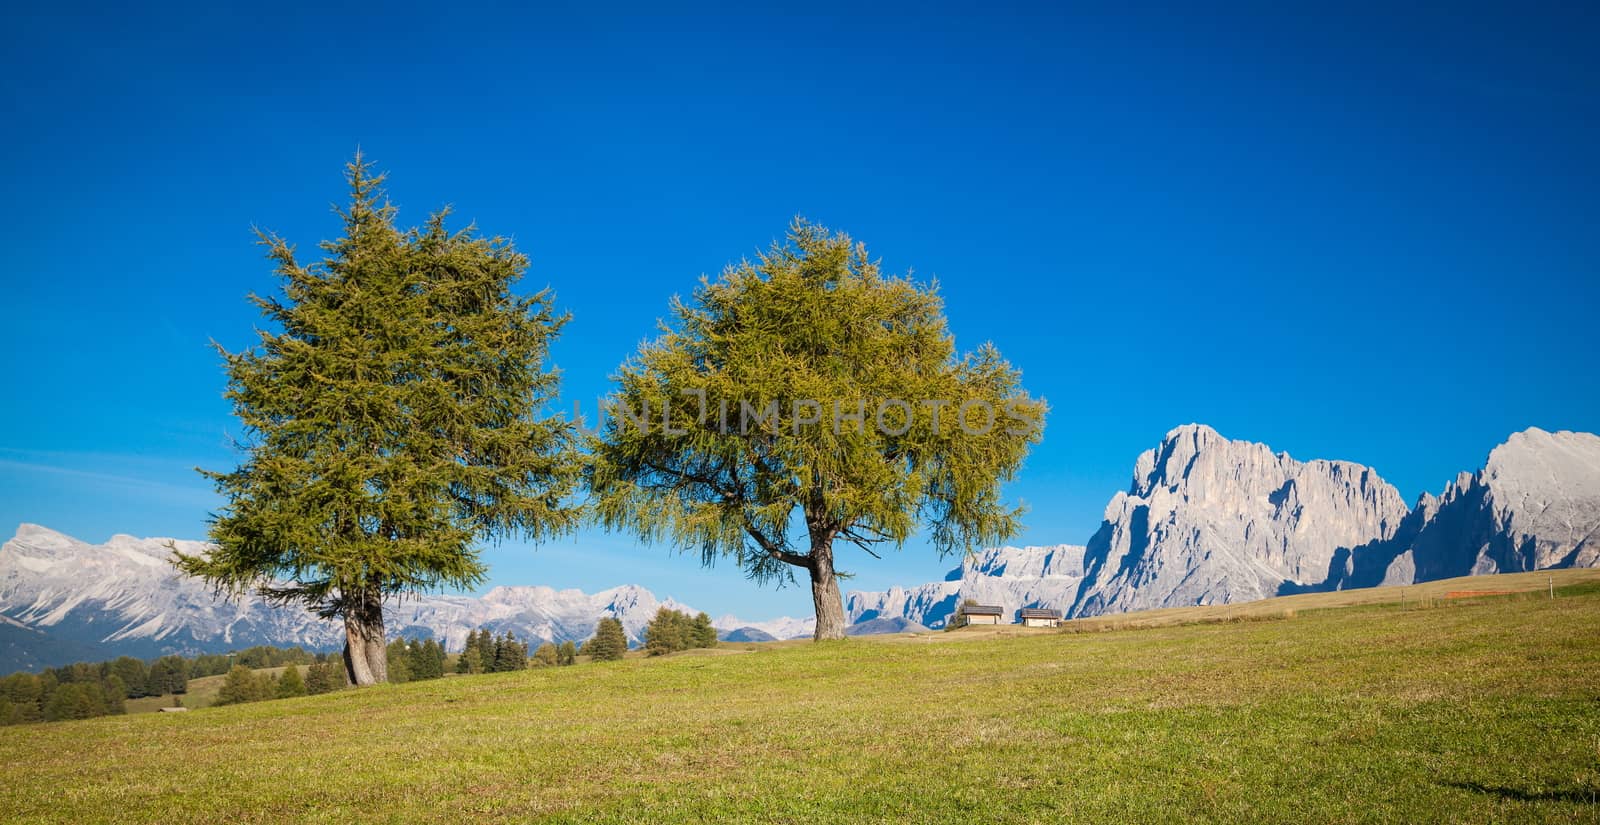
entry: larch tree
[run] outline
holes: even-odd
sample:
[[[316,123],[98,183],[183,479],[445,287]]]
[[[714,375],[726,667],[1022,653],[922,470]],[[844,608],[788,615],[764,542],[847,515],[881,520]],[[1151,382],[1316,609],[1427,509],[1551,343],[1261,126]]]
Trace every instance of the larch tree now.
[[[689,646],[699,648],[712,648],[718,644],[718,635],[710,617],[706,612],[699,612],[691,621],[689,632],[690,636]]]
[[[622,659],[628,650],[628,643],[624,628],[619,620],[613,617],[606,617],[599,621],[594,636],[583,644],[582,653],[590,657],[592,661],[612,661]]]
[[[299,667],[290,664],[283,672],[277,683],[276,690],[276,698],[291,698],[307,695],[307,688],[299,673]]]
[[[757,582],[789,583],[802,570],[810,584],[816,615],[815,640],[843,638],[845,626],[835,551],[842,542],[876,556],[879,546],[899,547],[920,533],[941,554],[965,552],[1018,534],[1022,509],[1003,502],[1001,485],[1014,478],[1031,446],[1041,439],[1046,405],[1023,390],[1019,374],[991,344],[958,355],[935,287],[884,273],[862,245],[797,218],[786,237],[757,258],[727,267],[717,279],[704,278],[689,300],[675,299],[661,335],[621,367],[587,472],[597,517],[607,527],[698,554],[706,565],[731,557]]]
[[[516,534],[536,541],[575,527],[579,512],[572,500],[580,475],[574,423],[553,411],[559,376],[545,364],[549,346],[565,322],[546,290],[526,297],[512,291],[529,264],[507,239],[446,229],[447,210],[436,213],[420,228],[402,230],[370,166],[358,155],[346,169],[351,201],[342,210],[344,237],[322,244],[323,260],[303,265],[287,240],[261,235],[282,284],[282,295],[251,298],[269,322],[255,347],[235,354],[221,349],[229,380],[227,394],[244,426],[242,465],[230,472],[207,472],[226,501],[211,521],[209,553],[175,558],[180,568],[231,595],[253,591],[278,604],[299,604],[344,625],[347,678],[357,686],[386,681],[384,604],[410,593],[478,585],[486,575],[474,543]]]

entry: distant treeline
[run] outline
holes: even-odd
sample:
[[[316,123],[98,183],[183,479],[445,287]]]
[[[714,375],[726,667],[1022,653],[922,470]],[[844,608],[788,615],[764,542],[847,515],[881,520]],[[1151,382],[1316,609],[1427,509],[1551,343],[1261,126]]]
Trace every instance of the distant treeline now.
[[[230,667],[263,668],[315,662],[319,657],[299,647],[285,648],[257,646],[226,654],[203,654],[192,657],[170,655],[147,661],[127,656],[97,663],[80,663],[49,669],[37,674],[15,673],[0,680],[0,725],[62,720],[125,713],[125,699],[155,696],[187,694],[189,679],[228,673]]]
[[[344,688],[348,683],[343,663],[338,654],[327,654],[310,663],[305,678],[301,677],[298,664],[285,666],[279,675],[254,670],[244,665],[236,665],[229,670],[215,702],[218,706],[282,698],[321,694]]]
[[[339,653],[314,654],[299,647],[256,646],[231,653],[187,657],[172,655],[146,661],[127,656],[99,663],[78,663],[33,674],[19,672],[0,680],[0,725],[85,718],[126,712],[125,699],[187,694],[189,679],[227,674],[215,704],[224,705],[331,692],[348,686],[346,668]],[[602,619],[594,636],[579,647],[571,641],[542,644],[530,653],[530,645],[508,632],[498,637],[487,628],[471,632],[452,669],[458,674],[491,673],[576,664],[581,654],[594,662],[621,659],[629,647],[621,623],[614,618]],[[645,630],[645,648],[652,655],[717,645],[716,632],[705,612],[695,616],[662,608]],[[387,646],[388,681],[404,682],[443,678],[449,659],[442,643],[432,639],[396,639]],[[259,672],[284,667],[278,675]]]

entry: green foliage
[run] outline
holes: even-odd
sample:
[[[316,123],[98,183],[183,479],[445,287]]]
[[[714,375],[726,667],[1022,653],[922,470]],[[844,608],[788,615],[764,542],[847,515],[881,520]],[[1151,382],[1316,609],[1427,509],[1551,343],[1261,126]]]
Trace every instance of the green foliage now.
[[[109,668],[110,674],[117,676],[126,687],[125,698],[135,698],[151,695],[160,695],[149,691],[149,669],[143,661],[131,657],[123,656],[110,663]]]
[[[712,648],[718,644],[718,635],[710,617],[706,612],[700,612],[692,619],[689,630],[689,646],[697,648]]]
[[[485,536],[523,535],[536,540],[570,529],[579,516],[569,499],[578,481],[574,425],[548,409],[556,396],[558,374],[544,365],[550,344],[564,323],[547,291],[523,298],[511,290],[529,265],[508,239],[446,229],[447,210],[433,214],[422,228],[401,230],[375,176],[359,154],[348,167],[350,205],[342,211],[344,236],[323,244],[324,260],[303,265],[287,240],[261,235],[282,284],[281,296],[253,298],[268,323],[254,349],[223,354],[229,379],[227,396],[245,427],[244,462],[231,472],[207,472],[226,502],[210,526],[214,548],[205,556],[176,555],[179,568],[233,594],[253,589],[274,603],[300,603],[326,617],[341,617],[362,643],[363,676],[377,677],[370,641],[382,644],[382,600],[393,594],[477,584],[485,573],[474,543]]]
[[[1385,605],[1301,612],[1292,619],[1082,632],[863,638],[845,646],[769,645],[746,655],[662,658],[430,683],[321,700],[205,710],[177,719],[148,716],[74,723],[68,730],[0,731],[0,818],[22,822],[250,822],[297,818],[371,822],[640,822],[1217,823],[1593,823],[1600,794],[1600,705],[1595,702],[1600,594],[1401,609],[1392,591]],[[292,761],[278,759],[288,738],[301,743]]]
[[[456,669],[458,674],[474,674],[486,672],[482,652],[482,646],[479,632],[474,630],[469,632],[462,654],[458,657]]]
[[[612,661],[622,659],[627,652],[628,644],[625,632],[619,620],[612,617],[601,618],[597,627],[595,635],[583,645],[582,653],[595,661]]]
[[[728,267],[716,280],[703,279],[690,301],[675,301],[668,329],[621,368],[605,427],[594,443],[588,482],[602,524],[699,554],[706,565],[731,556],[757,581],[790,582],[794,567],[805,569],[813,583],[821,638],[843,634],[843,617],[832,548],[838,539],[868,550],[880,542],[899,547],[920,528],[940,554],[962,552],[1018,534],[1021,510],[1001,502],[1001,485],[1013,479],[1031,445],[1040,441],[1046,404],[1027,395],[1014,368],[990,344],[958,356],[935,287],[883,274],[862,245],[798,219],[786,238],[757,259]],[[795,524],[805,525],[802,539],[792,535]]]
[[[692,648],[708,648],[717,645],[717,635],[709,616],[703,612],[691,618],[688,614],[662,607],[647,626],[645,632],[645,648],[650,655],[660,655]]]
[[[117,715],[124,714],[126,710],[125,702],[128,697],[129,687],[119,676],[113,673],[107,677],[101,685],[103,696],[103,705],[107,714]]]
[[[276,692],[276,698],[289,698],[308,695],[307,687],[300,676],[298,666],[288,666],[277,681]]]
[[[577,654],[576,645],[570,640],[561,642],[557,650],[557,665],[566,666],[575,664]]]
[[[48,697],[43,678],[35,674],[23,673],[15,673],[0,681],[0,698],[4,698],[11,704],[10,723],[25,723],[39,721],[43,718],[43,705]]]
[[[305,680],[305,687],[308,695],[316,695],[331,692],[345,687],[345,675],[342,666],[336,666],[328,661],[320,660],[312,663],[308,668]]]
[[[166,656],[157,660],[150,665],[147,681],[147,695],[157,696],[169,694],[182,694],[187,692],[187,688],[189,668],[188,663],[182,656]]]
[[[494,641],[492,660],[492,665],[488,668],[488,672],[506,672],[526,669],[528,665],[529,650],[527,644],[518,641],[508,630],[504,636]]]
[[[644,633],[644,646],[649,655],[660,655],[682,650],[688,648],[688,617],[683,613],[662,607],[647,626]]]
[[[387,669],[388,681],[395,683],[400,683],[411,681],[410,664],[407,643],[404,639],[397,639],[390,642],[386,648]]]
[[[545,667],[550,666],[555,666],[559,664],[559,655],[557,646],[553,643],[545,642],[536,649],[533,655],[533,663],[537,666]]]
[[[237,665],[229,671],[216,699],[215,705],[228,705],[259,701],[270,697],[268,682],[265,677],[243,665]]]
[[[408,650],[408,662],[414,680],[438,679],[444,676],[445,662],[447,657],[443,647],[438,641],[430,638],[419,642],[413,642]]]
[[[85,719],[106,714],[105,693],[101,685],[93,682],[67,682],[58,686],[48,700],[44,709],[44,719],[48,721],[59,721],[75,719]]]

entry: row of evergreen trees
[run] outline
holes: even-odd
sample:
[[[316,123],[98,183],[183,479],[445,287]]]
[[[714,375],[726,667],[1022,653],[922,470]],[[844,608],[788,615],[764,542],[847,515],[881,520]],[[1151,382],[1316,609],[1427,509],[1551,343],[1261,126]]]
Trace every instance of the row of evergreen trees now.
[[[252,669],[240,663],[229,670],[216,700],[216,706],[327,693],[348,686],[343,665],[329,656],[316,659],[308,666],[306,676],[302,679],[298,665],[289,665],[278,675]]]
[[[116,674],[92,681],[59,682],[55,676],[17,673],[0,680],[0,725],[19,724],[42,721],[57,721],[125,713],[126,686]]]
[[[419,681],[444,677],[447,657],[443,646],[431,638],[423,641],[398,639],[388,644],[386,653],[389,682]]]
[[[570,640],[557,645],[549,642],[541,644],[535,651],[533,655],[533,663],[534,667],[566,666],[576,664],[577,655],[577,646]]]
[[[204,654],[193,657],[170,655],[148,661],[126,656],[96,663],[79,663],[46,669],[37,674],[18,672],[0,679],[0,725],[62,720],[125,713],[125,699],[187,694],[190,679],[227,673],[230,667],[267,668],[316,662],[318,658],[300,647],[285,648],[258,646],[227,654]],[[331,669],[343,687],[342,666]]]
[[[464,649],[458,658],[456,668],[457,674],[472,674],[504,672],[526,669],[529,664],[529,644],[520,641],[509,631],[499,638],[487,629],[470,632]]]
[[[328,654],[314,654],[298,646],[284,648],[266,645],[259,645],[228,653],[198,655],[188,659],[189,667],[188,676],[192,678],[226,674],[236,665],[242,665],[254,669],[262,669],[282,667],[289,665],[308,665],[319,658],[325,658]]]
[[[708,614],[702,612],[693,617],[683,612],[662,607],[647,626],[645,632],[645,650],[653,656],[694,648],[712,648],[718,643],[717,633]]]
[[[148,662],[127,656],[101,663],[79,663],[34,674],[19,673],[0,679],[0,725],[82,718],[125,712],[124,699],[187,693],[189,679],[226,673],[216,704],[223,705],[325,693],[347,686],[346,670],[336,654],[311,654],[303,649],[257,646],[230,654],[205,654],[195,657],[167,656]],[[581,654],[593,661],[619,660],[628,652],[628,641],[622,624],[612,617],[600,621],[595,634],[580,647],[572,642],[542,643],[530,656],[529,645],[508,632],[498,637],[487,628],[471,632],[454,668],[457,674],[494,673],[537,667],[574,665]],[[694,616],[662,607],[645,630],[645,649],[652,655],[715,646],[718,637],[706,612]],[[417,681],[444,677],[448,657],[442,644],[435,640],[396,639],[387,646],[387,665],[391,682]],[[260,671],[283,667],[281,675],[274,676]],[[309,665],[303,679],[299,665]]]

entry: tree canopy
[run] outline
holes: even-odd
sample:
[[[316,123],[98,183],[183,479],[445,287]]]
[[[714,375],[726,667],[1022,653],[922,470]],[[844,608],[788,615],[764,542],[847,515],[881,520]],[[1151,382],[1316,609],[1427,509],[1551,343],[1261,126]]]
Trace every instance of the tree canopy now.
[[[786,236],[753,261],[742,261],[701,282],[689,300],[674,299],[664,333],[622,366],[594,450],[587,480],[602,524],[698,554],[707,566],[724,557],[735,559],[756,581],[787,583],[798,569],[807,572],[817,613],[816,639],[842,638],[844,623],[835,559],[836,540],[875,554],[878,545],[901,546],[921,530],[940,554],[963,552],[1019,533],[1021,508],[1002,502],[1001,485],[1015,476],[1031,446],[1041,439],[1046,405],[1023,390],[1019,374],[991,344],[958,356],[936,287],[885,273],[852,239],[797,218]]]
[[[551,411],[559,376],[545,364],[550,343],[565,323],[547,290],[525,297],[512,291],[529,264],[508,239],[446,229],[447,210],[433,214],[421,228],[400,229],[377,176],[359,154],[347,168],[350,204],[341,210],[344,237],[322,244],[323,260],[303,265],[286,239],[260,235],[282,283],[282,295],[251,297],[269,323],[254,348],[235,353],[222,350],[229,381],[226,395],[244,426],[242,464],[230,472],[207,472],[227,502],[211,522],[213,549],[205,556],[177,556],[180,568],[233,595],[251,589],[277,603],[297,603],[345,623],[347,676],[357,685],[385,680],[383,603],[402,593],[478,585],[486,574],[473,542],[513,534],[537,540],[575,527],[579,510],[570,499],[579,479],[573,422]]]
[[[628,650],[628,641],[621,621],[613,617],[606,617],[599,621],[594,636],[584,643],[581,652],[593,661],[610,661],[622,659]]]

